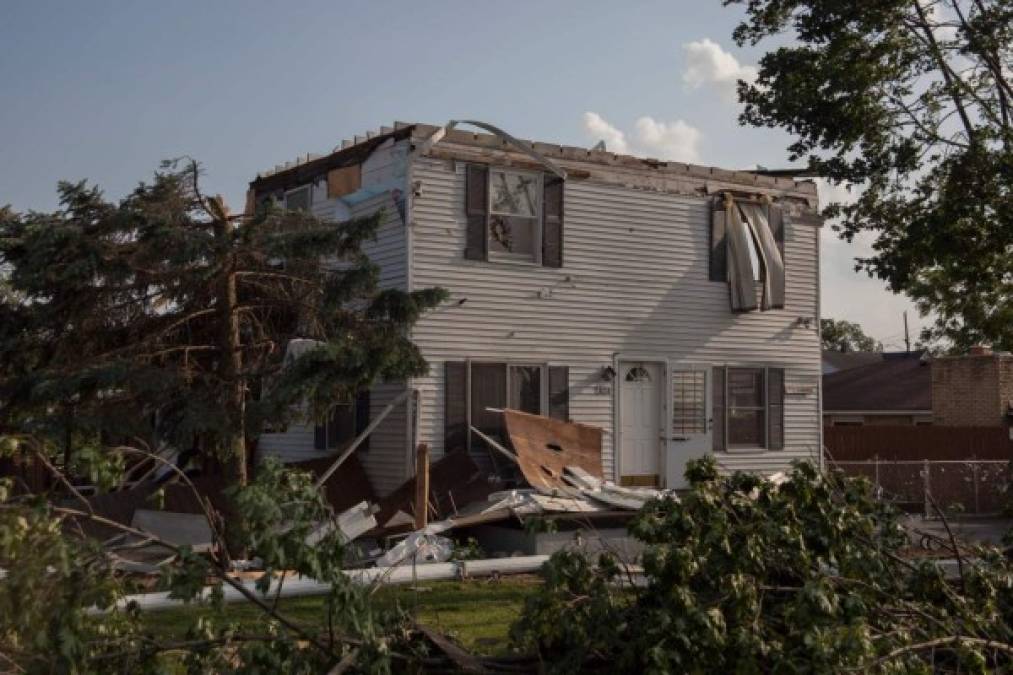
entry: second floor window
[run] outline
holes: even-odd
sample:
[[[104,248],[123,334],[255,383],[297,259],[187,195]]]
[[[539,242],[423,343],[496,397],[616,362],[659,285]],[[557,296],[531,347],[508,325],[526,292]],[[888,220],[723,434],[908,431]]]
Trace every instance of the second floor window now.
[[[554,174],[473,163],[466,165],[464,210],[466,218],[466,235],[464,255],[466,259],[499,262],[519,262],[557,268],[563,266],[563,207],[564,189],[563,180]]]
[[[311,204],[311,192],[312,188],[309,184],[292,190],[285,193],[284,204],[285,208],[289,210],[296,210],[309,211]]]
[[[488,246],[490,257],[527,262],[541,262],[541,175],[510,171],[493,168],[489,171]]]

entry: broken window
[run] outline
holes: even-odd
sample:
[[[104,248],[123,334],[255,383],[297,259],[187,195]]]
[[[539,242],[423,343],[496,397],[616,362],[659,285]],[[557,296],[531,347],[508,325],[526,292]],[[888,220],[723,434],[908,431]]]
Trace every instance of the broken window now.
[[[536,244],[540,239],[541,175],[494,169],[489,169],[488,248],[491,259],[502,259],[527,262],[539,262],[541,251]]]
[[[732,311],[783,309],[785,300],[785,269],[783,252],[784,226],[781,208],[767,199],[759,200],[734,197],[726,192],[712,212],[710,277],[712,281],[728,282]],[[761,284],[760,301],[758,306],[756,282]]]
[[[470,438],[470,448],[481,451],[484,446],[480,440],[467,431],[472,426],[499,442],[507,444],[502,414],[498,410],[508,408],[538,415],[545,415],[558,419],[567,420],[569,411],[568,400],[568,367],[541,364],[485,363],[475,362],[446,362],[445,367],[446,385],[446,409],[445,443],[447,451],[467,446]]]
[[[756,367],[719,367],[714,369],[713,412],[714,421],[713,438],[715,451],[732,449],[765,449],[776,450],[784,448],[784,369]]]
[[[467,228],[465,257],[469,259],[536,263],[549,267],[560,267],[562,263],[562,229],[563,181],[554,175],[469,164],[466,171],[465,209],[467,217]]]
[[[311,195],[312,185],[306,185],[292,190],[285,193],[285,208],[288,210],[294,210],[309,211],[311,204]]]

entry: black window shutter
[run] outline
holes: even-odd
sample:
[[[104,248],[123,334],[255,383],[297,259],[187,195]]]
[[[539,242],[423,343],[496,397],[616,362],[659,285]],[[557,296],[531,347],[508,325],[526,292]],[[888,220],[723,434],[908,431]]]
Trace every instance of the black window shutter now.
[[[467,363],[447,361],[445,365],[445,440],[444,447],[445,453],[466,448],[467,442]]]
[[[727,254],[726,231],[726,213],[723,199],[719,197],[712,203],[710,234],[709,245],[710,243],[709,277],[711,281],[727,282]]]
[[[327,449],[332,449],[336,448],[338,444],[338,440],[341,436],[341,416],[345,406],[340,405],[332,408],[327,422],[326,433],[326,445]]]
[[[565,366],[549,366],[548,371],[548,411],[549,417],[565,421],[569,421],[569,368]]]
[[[314,428],[314,449],[321,451],[327,450],[326,439],[326,423],[324,424],[317,424]]]
[[[355,437],[357,437],[364,431],[370,422],[371,400],[370,389],[364,389],[358,393],[356,400],[355,411]],[[358,447],[358,451],[368,451],[369,447],[369,439],[368,435]]]
[[[721,452],[726,450],[726,403],[725,399],[726,381],[726,367],[714,367],[713,372],[712,395],[712,447],[715,452]]]
[[[467,221],[466,240],[464,255],[466,259],[483,260],[488,260],[487,214],[488,204],[488,166],[480,164],[466,164],[466,184],[465,209]]]
[[[554,174],[545,174],[543,180],[543,215],[542,238],[542,266],[558,268],[563,266],[563,240],[564,180]]]
[[[768,368],[767,373],[767,398],[768,450],[780,450],[784,448],[784,409],[785,371],[781,368]]]
[[[508,368],[506,363],[473,363],[471,364],[470,391],[470,419],[473,426],[500,443],[507,444],[503,413],[490,411],[489,408],[502,409],[507,407],[507,378]],[[486,443],[472,434],[471,441],[471,450],[486,452]]]

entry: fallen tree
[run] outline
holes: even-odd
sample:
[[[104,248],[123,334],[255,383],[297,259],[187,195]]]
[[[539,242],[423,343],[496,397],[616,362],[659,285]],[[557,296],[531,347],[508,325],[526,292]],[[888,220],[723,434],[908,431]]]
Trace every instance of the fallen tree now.
[[[810,464],[801,464],[781,481],[743,474],[720,478],[710,459],[689,466],[691,489],[678,500],[667,497],[650,501],[631,523],[631,532],[648,546],[636,574],[609,552],[593,559],[574,552],[557,552],[543,568],[544,587],[530,596],[512,634],[516,654],[494,658],[472,656],[446,638],[415,624],[408,613],[379,611],[372,599],[375,586],[345,569],[345,546],[338,527],[320,527],[336,518],[310,474],[265,464],[249,485],[236,487],[231,499],[248,524],[240,543],[263,563],[254,586],[231,574],[217,512],[206,504],[216,544],[206,556],[95,514],[84,497],[60,501],[50,494],[14,496],[9,479],[0,484],[0,672],[152,672],[182,664],[192,671],[279,672],[534,672],[983,672],[1013,667],[1013,575],[1001,551],[944,541],[958,564],[956,577],[931,561],[905,558],[908,539],[891,508],[874,499],[867,481],[822,475]],[[175,558],[163,566],[159,584],[172,597],[194,604],[186,639],[168,640],[140,619],[140,608],[127,596],[138,589],[115,569],[116,550],[78,535],[77,523],[96,521],[171,550]],[[278,603],[291,573],[327,585],[317,621],[295,621]],[[263,615],[260,624],[238,623],[225,609],[227,596],[239,594]],[[0,438],[0,454],[45,454],[45,448],[32,438]],[[118,469],[106,466],[99,471],[114,481]],[[175,469],[180,484],[190,485],[188,476]],[[57,481],[66,479],[50,462]]]
[[[1006,558],[996,549],[975,548],[971,557],[952,538],[947,544],[958,561],[959,577],[949,580],[933,561],[907,559],[903,554],[908,542],[893,510],[874,499],[867,481],[820,474],[811,464],[798,464],[784,482],[743,474],[720,478],[711,459],[692,464],[687,472],[692,488],[681,500],[663,499],[648,503],[631,525],[631,533],[647,544],[643,562],[646,584],[633,589],[619,584],[626,572],[617,558],[606,553],[595,561],[570,552],[557,553],[543,569],[545,589],[530,597],[512,635],[520,648],[536,651],[551,672],[583,672],[597,668],[604,672],[981,672],[1013,668],[1013,576]]]

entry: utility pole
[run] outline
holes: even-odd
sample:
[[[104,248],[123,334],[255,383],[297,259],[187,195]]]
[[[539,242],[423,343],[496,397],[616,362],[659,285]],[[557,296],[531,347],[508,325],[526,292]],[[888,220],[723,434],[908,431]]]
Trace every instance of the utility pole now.
[[[906,348],[906,353],[910,353],[910,342],[908,326],[908,315],[906,309],[903,313],[904,327],[904,336]]]

